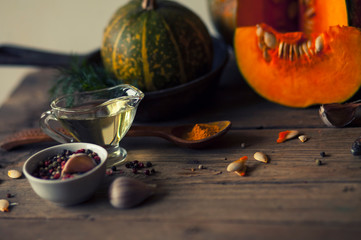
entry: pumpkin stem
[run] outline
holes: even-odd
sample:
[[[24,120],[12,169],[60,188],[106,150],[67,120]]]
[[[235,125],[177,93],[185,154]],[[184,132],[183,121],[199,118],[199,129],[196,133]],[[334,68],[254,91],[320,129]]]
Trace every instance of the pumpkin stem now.
[[[154,9],[156,4],[155,1],[156,0],[143,0],[142,3],[142,8],[146,10],[152,10]]]

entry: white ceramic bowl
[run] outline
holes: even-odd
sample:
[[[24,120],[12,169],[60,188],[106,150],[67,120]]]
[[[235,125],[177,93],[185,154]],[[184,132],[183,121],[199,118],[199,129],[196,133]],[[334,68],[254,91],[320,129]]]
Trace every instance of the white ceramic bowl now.
[[[104,148],[94,144],[86,143],[65,143],[67,144],[62,144],[51,147],[38,152],[30,157],[25,163],[23,167],[23,172],[36,194],[45,199],[60,205],[72,205],[80,203],[89,199],[94,193],[99,186],[105,176],[106,166],[107,152]],[[79,149],[89,149],[97,153],[101,160],[100,164],[91,170],[81,175],[74,178],[63,180],[45,180],[32,176],[32,174],[38,165],[39,161],[44,160],[51,156],[62,153],[64,149],[75,151]]]

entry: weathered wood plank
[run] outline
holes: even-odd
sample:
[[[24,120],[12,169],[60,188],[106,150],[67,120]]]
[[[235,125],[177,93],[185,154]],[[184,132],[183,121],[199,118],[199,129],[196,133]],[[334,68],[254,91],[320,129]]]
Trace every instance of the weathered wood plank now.
[[[336,225],[328,226],[311,224],[301,225],[297,225],[289,224],[286,228],[282,225],[274,224],[265,224],[259,223],[255,224],[251,224],[240,222],[228,222],[226,223],[209,221],[192,223],[179,221],[166,223],[158,220],[156,227],[153,222],[143,221],[133,221],[123,222],[114,228],[114,221],[99,222],[95,219],[94,221],[90,220],[80,221],[65,221],[57,220],[53,221],[39,220],[17,221],[18,231],[5,231],[11,239],[20,239],[25,235],[38,236],[39,238],[44,235],[43,228],[52,229],[52,239],[82,239],[86,238],[95,239],[114,239],[120,237],[124,239],[263,239],[266,237],[268,239],[310,239],[311,236],[317,239],[358,239],[360,232],[358,226],[350,226],[345,229],[345,225]],[[1,226],[8,227],[14,230],[14,221],[10,220],[5,222],[0,220]]]
[[[221,240],[226,239],[267,239],[271,240],[290,239],[298,240],[311,239],[339,239],[358,240],[360,235],[360,228],[356,225],[349,225],[337,224],[327,225],[310,223],[306,224],[289,224],[267,223],[247,223],[240,221],[221,222],[210,219],[203,221],[182,222],[181,220],[172,222],[159,220],[155,221],[149,221],[148,219],[141,221],[135,221],[131,220],[120,222],[117,220],[99,221],[98,219],[86,218],[82,220],[42,220],[38,219],[20,220],[5,220],[0,219],[0,232],[5,234],[10,239],[22,239],[26,236],[33,236],[33,239],[40,239],[48,237],[47,232],[43,229],[51,229],[51,238],[56,239],[153,239],[217,239]]]
[[[197,150],[177,148],[160,139],[143,139],[135,138],[124,140],[124,146],[129,150],[129,160],[152,161],[157,173],[149,178],[141,174],[134,175],[145,182],[158,184],[159,192],[141,207],[128,211],[116,211],[108,203],[107,194],[109,183],[117,176],[134,176],[127,168],[121,167],[123,173],[107,178],[93,199],[81,205],[68,208],[59,207],[44,201],[35,195],[25,179],[15,180],[7,178],[5,174],[7,169],[21,166],[25,159],[18,159],[1,171],[3,181],[0,190],[2,196],[9,192],[16,196],[13,200],[20,204],[14,207],[11,212],[2,217],[16,218],[79,219],[86,215],[90,215],[98,220],[117,219],[122,220],[161,219],[169,221],[176,221],[176,219],[205,221],[211,217],[219,221],[271,222],[286,223],[316,223],[331,224],[335,223],[352,224],[361,223],[361,173],[361,161],[359,157],[352,156],[348,148],[351,141],[337,141],[348,136],[356,135],[354,129],[339,130],[335,129],[323,129],[322,138],[318,137],[319,129],[305,129],[312,139],[302,144],[297,138],[281,144],[274,143],[277,130],[234,130],[224,137],[222,143],[215,148]],[[250,156],[248,163],[250,169],[247,177],[240,177],[235,174],[226,172],[226,166],[232,161],[243,155]],[[269,164],[258,163],[252,159],[253,152],[261,150],[269,155],[271,160]],[[254,139],[263,139],[260,141],[248,142],[247,147],[243,149],[239,147],[238,136]],[[325,150],[327,156],[322,159],[325,165],[317,166],[313,158],[320,158],[320,150]],[[197,170],[199,164],[203,165],[207,169]],[[325,137],[328,142],[322,142]]]

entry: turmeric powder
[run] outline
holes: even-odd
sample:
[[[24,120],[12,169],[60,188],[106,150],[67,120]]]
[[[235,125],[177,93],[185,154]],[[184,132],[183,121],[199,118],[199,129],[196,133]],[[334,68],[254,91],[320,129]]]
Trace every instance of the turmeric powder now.
[[[200,123],[202,124],[195,124],[191,131],[186,134],[186,139],[189,140],[194,140],[192,141],[203,139],[213,135],[219,132],[220,130],[219,126],[217,125],[208,124],[204,124]]]

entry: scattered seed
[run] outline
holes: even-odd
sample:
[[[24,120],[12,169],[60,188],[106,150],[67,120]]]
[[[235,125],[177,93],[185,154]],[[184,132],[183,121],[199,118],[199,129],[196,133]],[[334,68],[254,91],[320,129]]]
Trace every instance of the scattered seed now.
[[[298,137],[301,142],[306,142],[308,139],[308,137],[304,135],[301,135]]]
[[[229,172],[241,170],[245,164],[245,162],[246,162],[248,158],[247,156],[244,156],[239,159],[235,161],[234,161],[227,166],[227,171]]]
[[[198,168],[199,169],[203,169],[206,168],[202,165],[199,165]]]
[[[267,155],[262,152],[256,152],[254,155],[254,159],[258,161],[265,162],[263,163],[268,163],[268,159]]]
[[[0,211],[4,212],[8,212],[9,211],[8,207],[9,209],[9,205],[10,205],[8,200],[4,199],[0,199]]]
[[[10,170],[8,171],[8,175],[11,179],[12,178],[16,179],[21,177],[22,175],[22,173],[20,171],[16,170]]]
[[[320,156],[323,157],[327,156],[326,155],[326,153],[324,152],[320,152]]]
[[[241,143],[241,148],[245,148],[246,146],[246,144],[245,143]]]
[[[316,165],[320,166],[321,165],[323,164],[321,160],[320,159],[316,159],[315,161]]]
[[[281,143],[289,139],[291,139],[297,136],[300,133],[296,130],[289,130],[285,131],[281,132],[280,131],[279,136],[277,140],[277,143]]]
[[[195,170],[195,168],[191,168],[191,171],[194,172]]]
[[[246,175],[247,167],[245,164],[240,170],[234,171],[237,175],[241,176],[245,176]]]

